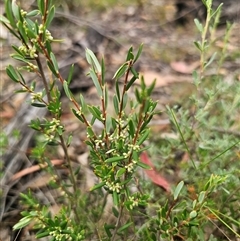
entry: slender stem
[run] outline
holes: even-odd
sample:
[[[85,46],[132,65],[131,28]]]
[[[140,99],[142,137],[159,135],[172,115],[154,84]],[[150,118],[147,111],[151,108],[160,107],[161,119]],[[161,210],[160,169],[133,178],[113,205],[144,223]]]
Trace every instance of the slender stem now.
[[[71,163],[70,156],[69,158],[67,147],[65,143],[64,139],[62,135],[58,136],[60,137],[61,146],[62,146],[64,153],[68,166],[70,173],[70,178],[73,185],[74,194],[75,196],[78,192],[77,189],[78,191],[76,180],[75,178],[73,169]],[[74,209],[77,221],[79,222],[80,220],[79,214],[77,209],[78,205],[76,205],[75,198],[73,198],[71,197],[70,199],[72,203],[72,208]]]
[[[125,206],[121,205],[119,212],[118,218],[116,223],[114,232],[112,236],[111,241],[114,241],[115,240],[119,225],[120,225],[120,221],[122,217],[123,213],[123,209],[124,207]]]
[[[46,93],[47,97],[49,103],[51,100],[50,90],[49,89],[47,80],[45,75],[43,69],[39,56],[34,59],[36,60],[39,70],[39,71],[41,75],[45,90],[46,90]]]
[[[42,18],[43,23],[43,25],[46,21],[48,13],[48,6],[49,2],[50,1],[46,0],[45,1],[44,7],[45,5],[43,20]]]
[[[201,64],[200,70],[201,78],[202,80],[205,64],[205,56],[206,40],[206,36],[209,29],[209,27],[211,16],[211,8],[207,8],[207,14],[205,26],[204,26],[201,38],[201,47],[202,51],[201,49],[200,66]]]
[[[177,202],[178,201],[174,201],[168,210],[167,214],[166,215],[166,219],[168,219],[170,215],[172,210],[176,204]]]

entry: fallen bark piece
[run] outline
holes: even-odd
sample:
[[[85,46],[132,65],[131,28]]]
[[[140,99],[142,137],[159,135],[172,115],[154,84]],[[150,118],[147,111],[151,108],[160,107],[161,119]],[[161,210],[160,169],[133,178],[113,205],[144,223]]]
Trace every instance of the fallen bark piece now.
[[[41,169],[42,169],[48,166],[48,163],[44,163],[46,164],[42,164],[34,165],[30,167],[24,169],[19,172],[18,172],[12,176],[10,180],[13,181],[31,173],[38,171]],[[54,166],[58,166],[63,164],[65,162],[62,160],[55,159],[57,160],[51,160],[52,165]]]

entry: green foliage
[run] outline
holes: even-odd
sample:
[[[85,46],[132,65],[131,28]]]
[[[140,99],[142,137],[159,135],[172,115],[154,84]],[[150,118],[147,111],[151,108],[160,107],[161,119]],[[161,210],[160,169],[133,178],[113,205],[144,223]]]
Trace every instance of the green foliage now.
[[[140,77],[134,66],[141,54],[143,46],[141,45],[135,55],[132,46],[128,50],[125,61],[117,70],[113,76],[115,83],[115,93],[112,99],[109,98],[109,90],[105,77],[106,66],[104,60],[99,61],[90,49],[86,49],[86,58],[90,67],[88,75],[93,81],[99,100],[100,105],[89,105],[81,93],[78,100],[69,88],[73,74],[74,66],[71,67],[66,80],[62,77],[57,58],[50,47],[55,41],[48,29],[54,18],[55,6],[51,1],[37,0],[38,9],[27,13],[19,7],[15,1],[5,0],[6,17],[0,15],[0,21],[21,42],[20,46],[12,46],[14,52],[11,57],[21,62],[21,67],[7,66],[6,72],[12,81],[21,86],[20,92],[27,92],[31,97],[31,105],[37,108],[47,108],[50,118],[32,120],[29,126],[38,133],[38,144],[32,152],[32,156],[52,175],[50,186],[61,191],[60,210],[55,216],[50,211],[50,207],[42,204],[31,192],[21,195],[26,211],[21,212],[23,217],[13,228],[21,229],[33,222],[37,238],[50,236],[54,240],[190,240],[206,240],[205,231],[215,225],[224,233],[225,237],[239,237],[239,201],[239,164],[235,162],[239,157],[239,139],[227,131],[236,123],[235,115],[238,117],[240,85],[233,87],[224,83],[218,73],[213,81],[204,76],[206,69],[216,61],[217,52],[206,58],[213,43],[215,29],[219,18],[221,6],[213,11],[211,0],[202,1],[208,10],[205,25],[198,20],[194,21],[202,39],[194,43],[200,54],[200,72],[193,72],[193,80],[198,92],[189,99],[191,110],[167,108],[173,129],[180,137],[175,139],[165,139],[157,149],[162,160],[170,162],[175,151],[187,153],[191,162],[181,164],[181,179],[170,195],[154,196],[152,190],[140,188],[145,185],[139,182],[137,169],[140,167],[146,169],[152,169],[140,160],[141,153],[145,150],[144,143],[151,134],[149,123],[154,115],[157,103],[150,98],[155,86],[155,81],[149,86],[145,85],[144,78]],[[55,82],[59,81],[64,92],[72,106],[72,112],[85,127],[87,138],[86,142],[90,152],[90,164],[98,180],[87,195],[80,192],[78,185],[78,176],[81,166],[75,170],[67,149],[71,144],[72,136],[67,136],[61,120],[62,111],[61,93]],[[65,164],[69,172],[69,180],[62,180],[46,154],[48,146],[61,146],[65,156]],[[115,218],[113,222],[103,221],[105,203],[108,196],[111,196],[113,203],[112,211]],[[30,71],[41,77],[44,88],[37,92],[35,82],[28,84],[23,77]],[[226,56],[226,48],[231,27],[228,23],[224,41],[225,45],[218,62],[218,72]],[[103,127],[100,134],[93,128],[95,121],[101,122]],[[134,88],[133,83],[140,78],[140,85],[134,91],[134,98],[128,93]],[[49,81],[42,66],[47,66],[53,79]],[[0,135],[1,147],[7,145],[6,135]],[[108,111],[108,105],[114,106],[114,114]],[[213,231],[208,240],[216,240]],[[93,196],[97,200],[94,205],[91,201]],[[219,125],[226,131],[219,131]],[[138,222],[136,216],[143,221]]]

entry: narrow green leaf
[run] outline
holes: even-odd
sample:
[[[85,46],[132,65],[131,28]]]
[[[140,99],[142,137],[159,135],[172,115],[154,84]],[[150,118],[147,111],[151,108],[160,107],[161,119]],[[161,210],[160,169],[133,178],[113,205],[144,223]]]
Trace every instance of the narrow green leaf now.
[[[137,76],[132,76],[132,77],[128,83],[127,84],[126,88],[127,92],[129,89],[133,84],[136,80],[137,79],[139,79],[135,77]]]
[[[111,163],[120,161],[125,159],[125,157],[121,156],[114,156],[116,157],[112,157],[105,160],[106,163]]]
[[[141,54],[143,49],[143,42],[139,47],[138,51],[134,60],[134,63],[137,61]]]
[[[26,34],[26,29],[24,27],[22,22],[18,22],[18,25],[17,26],[20,33],[21,34],[21,38],[23,38],[26,43],[28,42],[28,38]]]
[[[198,74],[196,70],[194,70],[192,74],[193,77],[193,81],[196,86],[200,86],[199,85],[201,82]]]
[[[106,224],[105,222],[104,227],[105,231],[108,236],[109,239],[110,237],[111,239],[112,235],[110,230],[115,228],[115,226],[110,224]]]
[[[137,151],[134,150],[132,153],[132,157],[134,157],[132,159],[136,161],[139,160],[139,153],[141,152]]]
[[[29,205],[33,206],[37,203],[34,202],[36,201],[31,198],[33,197],[27,194],[21,193],[20,193],[20,197],[26,200]],[[34,122],[40,124],[40,120],[38,119],[36,120],[31,120],[31,122]]]
[[[135,95],[138,102],[139,103],[140,103],[141,105],[142,101],[141,95],[138,89],[136,87],[135,91]]]
[[[49,68],[56,78],[57,76],[58,78],[58,73],[56,71],[53,65],[50,61],[47,61],[47,64]]]
[[[5,3],[5,8],[7,19],[9,20],[10,24],[12,27],[13,28],[15,29],[16,27],[16,25],[14,17],[12,11],[11,1],[10,0],[6,0]]]
[[[196,17],[194,20],[194,22],[199,32],[202,33],[203,29],[203,26],[202,25]]]
[[[36,33],[36,28],[35,30],[36,26],[35,23],[31,20],[28,18],[25,19],[26,21],[27,26],[26,27],[35,33]]]
[[[17,73],[12,65],[10,65],[6,68],[6,72],[7,74],[13,81],[18,82],[19,82],[19,77]]]
[[[36,83],[36,81],[35,81],[31,82],[30,90],[31,89],[33,91],[35,91]]]
[[[202,47],[200,43],[198,42],[200,41],[194,41],[194,44],[197,48],[198,49],[202,52]]]
[[[20,11],[19,7],[16,2],[17,1],[12,1],[12,11],[15,18],[16,19],[19,21],[20,19]]]
[[[134,77],[135,75],[136,79],[139,78],[139,73],[132,67],[131,66],[130,70]]]
[[[117,209],[113,206],[112,209],[112,211],[115,217],[117,218],[119,215],[119,213]]]
[[[174,200],[178,200],[177,199],[184,185],[184,181],[180,181],[182,182],[179,182],[174,192]]]
[[[112,127],[114,131],[117,127],[117,123],[115,118],[111,118],[112,122]]]
[[[114,95],[113,98],[113,103],[115,112],[118,116],[119,112],[119,103],[116,95]]]
[[[92,127],[87,127],[87,133],[90,137],[94,137],[94,135],[95,135],[93,130]]]
[[[34,102],[30,104],[35,107],[42,108],[46,107],[46,104],[42,103],[38,103]]]
[[[137,143],[139,146],[148,138],[150,131],[151,130],[148,129],[144,130],[144,131]]]
[[[91,50],[87,48],[86,51],[86,58],[88,62],[92,67],[93,65],[94,70],[96,70],[99,74],[101,71],[101,66],[95,55]]]
[[[54,17],[55,13],[55,8],[56,7],[52,6],[47,16],[46,23],[45,21],[46,30],[48,28]]]
[[[113,77],[113,79],[118,79],[122,77],[125,73],[128,67],[127,63],[124,63],[124,64],[120,66],[116,72]]]
[[[29,91],[21,89],[19,90],[15,90],[14,93],[25,93]]]
[[[28,62],[22,55],[15,54],[12,54],[11,57],[16,60],[29,64],[29,60]]]
[[[126,172],[126,168],[121,168],[117,171],[116,176],[116,177],[120,177]]]
[[[108,105],[108,89],[106,85],[105,85],[103,89],[104,89],[104,101],[105,109],[107,109]]]
[[[43,0],[37,0],[38,8],[40,11],[43,17],[44,13],[45,5],[45,1]]]
[[[32,10],[34,11],[31,11],[25,15],[28,17],[32,17],[36,16],[40,13],[39,10]]]
[[[74,68],[74,64],[72,64],[70,68],[67,80],[68,85],[69,85],[72,79]]]
[[[204,68],[206,68],[213,62],[217,55],[217,52],[215,52],[211,57],[208,62],[204,65]]]
[[[71,101],[72,99],[72,94],[70,90],[69,89],[68,84],[66,80],[64,80],[63,85],[64,90],[67,96]]]
[[[59,70],[57,61],[55,56],[52,51],[50,54],[50,57],[51,59],[56,73],[58,74],[58,70]]]
[[[202,33],[203,29],[203,27],[201,23],[200,23],[198,19],[195,18],[194,21],[195,24],[200,33]]]
[[[83,123],[84,123],[84,119],[80,116],[82,115],[77,114],[77,111],[74,109],[72,109],[73,114]]]
[[[150,86],[147,88],[147,93],[149,97],[151,95],[154,88],[156,84],[156,79],[154,79]]]
[[[50,55],[51,51],[52,53],[51,45],[50,41],[46,41],[45,45],[47,49],[48,54]]]
[[[114,190],[112,196],[113,194],[113,202],[115,206],[118,206],[119,204],[119,194],[115,191]]]
[[[153,168],[148,165],[140,161],[138,161],[136,165],[142,168],[147,170],[151,170]]]
[[[133,51],[133,47],[130,47],[127,54],[126,61],[133,60],[134,58]]]
[[[210,163],[214,161],[220,157],[225,153],[227,152],[240,143],[240,141],[235,142],[233,145],[232,145],[228,147],[222,151],[217,155],[213,158],[207,162],[206,162],[200,166],[202,167],[200,168],[204,168],[205,167]]]
[[[25,227],[29,224],[30,224],[31,220],[32,222],[32,217],[25,217],[21,219],[18,223],[13,226],[13,230],[16,230],[21,229]]]
[[[106,132],[109,133],[110,133],[110,132],[112,128],[112,120],[111,116],[107,115],[106,122]]]
[[[82,110],[83,113],[85,114],[88,110],[88,108],[84,98],[82,94],[80,94],[80,103]]]
[[[216,10],[212,12],[211,17],[212,19],[214,16],[214,15],[219,13],[220,12],[221,14],[221,9],[223,5],[223,3],[221,3],[217,8]]]
[[[144,76],[142,74],[140,79],[141,89],[144,90],[146,89],[146,85],[144,80]]]
[[[123,231],[129,227],[134,223],[130,221],[128,222],[124,225],[118,229],[118,232],[122,232]]]
[[[41,230],[41,232],[36,234],[36,238],[38,239],[49,236],[50,231],[46,231],[42,232]]]
[[[20,55],[24,57],[25,55],[25,54],[21,52],[17,46],[13,45],[12,44],[12,48]]]
[[[128,124],[129,126],[129,133],[132,138],[134,137],[135,133],[135,127],[133,122],[132,119],[130,119]]]
[[[97,118],[94,116],[93,115],[90,122],[91,126],[93,126]]]
[[[67,139],[67,143],[66,141],[67,146],[71,146],[70,145],[72,141],[72,137],[73,138],[72,134],[70,134]]]
[[[93,186],[90,190],[91,191],[93,191],[102,187],[105,185],[105,182],[100,182],[102,183],[99,183]]]
[[[120,94],[119,83],[118,78],[115,83],[115,86],[117,98],[119,103],[120,103],[121,97],[120,99]]]
[[[102,113],[97,107],[93,106],[88,106],[88,109],[94,117],[101,121],[102,121]]]
[[[150,115],[148,119],[145,120],[141,127],[140,132],[142,132],[146,127],[149,123],[153,117],[153,115]]]
[[[167,106],[167,108],[171,115],[173,119],[173,121],[175,125],[176,126],[179,133],[186,149],[190,157],[190,159],[194,168],[197,169],[196,165],[195,165],[194,161],[191,156],[191,153],[185,140],[182,132],[180,127],[173,109],[172,109]]]
[[[26,82],[21,73],[22,72],[18,72],[19,75],[22,81],[22,83],[26,84]]]
[[[123,100],[123,107],[122,105],[123,111],[125,109],[127,104],[128,98],[128,94],[126,93],[124,93]]]
[[[37,35],[36,31],[34,28],[33,30],[29,28],[28,27],[26,32],[29,38],[31,39],[35,39]],[[37,50],[39,50],[38,47]]]
[[[0,15],[0,22],[7,24],[10,24],[10,22],[7,18],[2,15]]]
[[[98,96],[101,96],[99,97],[103,96],[103,92],[101,87],[97,76],[94,70],[92,69],[91,68],[89,73],[97,90]]]

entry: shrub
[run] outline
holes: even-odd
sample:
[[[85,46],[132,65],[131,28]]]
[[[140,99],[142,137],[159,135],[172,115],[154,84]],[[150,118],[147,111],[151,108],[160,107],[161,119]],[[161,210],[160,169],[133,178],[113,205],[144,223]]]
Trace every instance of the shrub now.
[[[149,189],[142,190],[137,168],[152,169],[139,157],[147,148],[143,145],[150,133],[149,124],[155,112],[156,102],[150,98],[155,82],[147,86],[134,67],[142,51],[142,44],[135,55],[132,47],[128,50],[126,59],[113,76],[115,83],[115,93],[111,101],[108,95],[109,89],[105,79],[105,64],[103,58],[100,62],[91,50],[86,49],[86,59],[90,66],[89,75],[96,89],[100,105],[89,105],[81,93],[77,98],[69,88],[72,78],[74,66],[72,66],[66,79],[61,75],[58,62],[51,48],[55,40],[52,36],[49,27],[54,17],[55,7],[51,1],[38,0],[38,9],[26,13],[13,1],[5,0],[6,16],[1,16],[0,20],[11,33],[21,42],[20,46],[12,45],[14,52],[11,57],[21,62],[21,67],[8,66],[6,71],[10,79],[22,87],[18,92],[27,92],[31,97],[31,105],[37,108],[46,108],[49,114],[49,118],[31,120],[30,127],[43,136],[43,140],[39,141],[34,153],[41,167],[52,175],[51,185],[62,192],[61,209],[55,216],[50,211],[50,207],[43,204],[30,192],[20,194],[28,210],[22,212],[23,218],[12,228],[20,229],[33,222],[37,238],[50,237],[54,240],[197,240],[218,240],[215,228],[219,229],[228,240],[239,236],[239,200],[239,165],[236,161],[237,157],[236,147],[239,146],[239,139],[225,131],[219,131],[218,126],[223,126],[224,130],[231,127],[235,121],[228,122],[228,107],[235,116],[239,105],[239,84],[234,88],[225,84],[219,74],[209,85],[205,70],[215,61],[216,55],[208,56],[217,22],[219,17],[221,6],[216,10],[211,9],[212,0],[203,0],[207,13],[205,25],[195,19],[197,28],[201,34],[201,41],[194,42],[200,54],[200,71],[192,73],[198,94],[192,96],[189,103],[194,109],[190,110],[167,108],[173,127],[179,135],[177,139],[167,139],[167,144],[159,146],[158,154],[165,154],[166,160],[176,148],[187,154],[190,161],[182,165],[182,180],[172,189],[172,193],[161,198],[151,197]],[[62,109],[61,96],[64,92],[72,106],[71,110],[78,120],[85,125],[87,137],[86,143],[90,153],[90,163],[98,181],[91,189],[90,194],[82,193],[78,185],[80,166],[75,168],[69,155],[68,149],[72,141],[72,135],[65,135],[65,128],[61,121]],[[46,146],[61,147],[64,153],[64,166],[69,170],[69,180],[61,179],[56,169],[46,154]],[[37,82],[27,83],[24,77],[27,71],[40,76],[44,87],[39,91]],[[112,212],[114,217],[109,223],[104,218],[104,208],[110,196],[112,200]],[[94,122],[100,122],[103,127],[99,134],[94,128]],[[97,204],[89,204],[92,195],[97,195]],[[226,47],[231,27],[228,23],[225,41]],[[219,66],[224,62],[225,48],[218,62]],[[47,76],[43,67],[45,63],[52,76]],[[108,112],[108,105],[113,105],[115,114]],[[140,86],[134,88],[134,82],[140,78]],[[129,92],[134,89],[134,98]],[[227,95],[235,92],[234,96]],[[123,85],[119,82],[123,78]],[[56,82],[60,82],[60,88]]]

